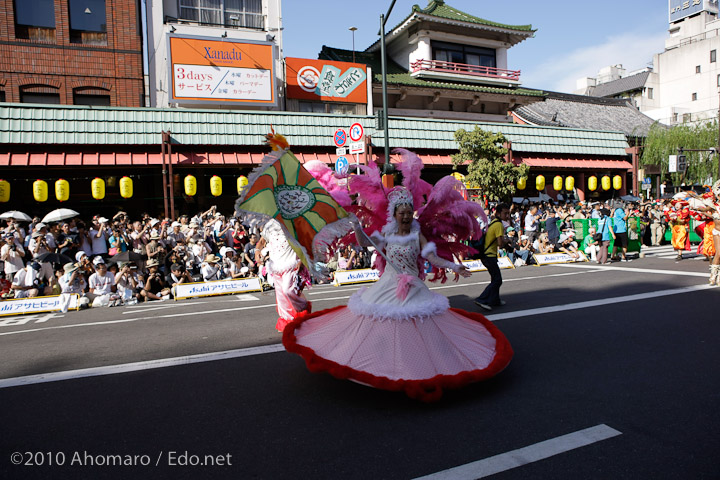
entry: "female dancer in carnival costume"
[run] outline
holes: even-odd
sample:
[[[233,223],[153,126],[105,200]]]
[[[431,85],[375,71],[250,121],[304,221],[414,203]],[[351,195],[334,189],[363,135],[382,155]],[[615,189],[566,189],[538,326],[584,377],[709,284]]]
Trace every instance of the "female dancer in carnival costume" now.
[[[720,179],[712,186],[712,193],[714,196],[714,200],[706,201],[707,208],[704,211],[712,217],[712,225],[709,220],[705,227],[706,232],[712,228],[712,238],[714,249],[714,256],[710,268],[710,276],[709,281],[710,285],[720,285]]]
[[[442,178],[434,188],[419,178],[423,163],[416,155],[404,150],[397,150],[405,160],[397,167],[403,174],[403,187],[395,187],[385,197],[377,167],[362,167],[366,175],[356,175],[349,179],[350,194],[357,194],[358,205],[346,208],[361,218],[382,255],[378,257],[382,274],[378,282],[353,294],[346,306],[340,306],[298,318],[285,328],[282,341],[286,349],[302,356],[311,372],[325,371],[336,377],[391,391],[404,391],[408,396],[425,401],[438,401],[444,388],[458,388],[470,383],[490,378],[504,369],[512,358],[513,351],[505,336],[483,315],[449,307],[448,298],[430,291],[424,282],[423,257],[432,264],[436,279],[445,280],[445,269],[451,269],[457,275],[470,276],[465,267],[448,260],[469,250],[459,240],[478,238],[481,232],[476,216],[487,218],[479,205],[462,199],[461,184],[452,177]],[[355,220],[354,225],[358,242],[365,245],[370,244],[359,222]]]
[[[689,223],[690,211],[687,207],[689,202],[683,200],[675,199],[672,203],[672,209],[665,211],[667,219],[671,226],[672,231],[671,242],[673,247],[677,252],[677,260],[683,260],[682,251],[690,251],[690,246],[688,228]]]

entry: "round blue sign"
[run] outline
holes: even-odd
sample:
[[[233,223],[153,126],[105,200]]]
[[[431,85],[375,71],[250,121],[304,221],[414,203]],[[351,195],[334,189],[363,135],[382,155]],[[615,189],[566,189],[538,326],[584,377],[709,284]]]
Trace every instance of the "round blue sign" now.
[[[343,156],[339,156],[341,157],[338,157],[335,163],[335,169],[336,173],[341,174],[345,174],[348,172],[349,168],[349,162],[347,158]]]

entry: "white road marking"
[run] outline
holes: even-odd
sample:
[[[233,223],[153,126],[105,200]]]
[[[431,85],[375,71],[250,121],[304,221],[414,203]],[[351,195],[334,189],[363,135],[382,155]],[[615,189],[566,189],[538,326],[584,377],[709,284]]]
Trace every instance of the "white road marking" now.
[[[153,369],[229,359],[284,351],[282,344],[269,345],[211,353],[169,358],[155,360],[81,369],[68,371],[41,374],[4,379],[0,379],[0,389],[5,388],[90,377],[109,375]]]
[[[238,294],[234,296],[239,300],[242,301],[255,301],[259,300],[259,298],[253,295],[249,294]]]
[[[165,309],[189,305],[186,303],[182,303],[163,301],[155,303],[148,304],[144,304],[141,306],[129,306],[127,310],[123,311],[123,315],[147,312],[150,311],[164,310]],[[200,302],[192,302],[191,305],[195,305],[207,303],[211,302],[202,301]]]
[[[716,287],[709,285],[697,285],[695,286],[683,287],[675,289],[662,290],[618,297],[613,297],[582,302],[531,309],[492,315],[486,315],[489,320],[494,321],[550,313],[554,313],[562,311],[612,305],[618,303],[649,299],[650,298],[663,297],[672,295],[683,294],[710,289]]]
[[[415,480],[472,480],[486,477],[560,454],[620,435],[623,433],[602,424],[593,427],[558,437],[481,460],[426,476],[420,477]]]
[[[701,277],[708,278],[710,273],[696,272],[691,272],[676,270],[668,270],[650,269],[627,267],[594,264],[592,265],[566,264],[559,264],[555,266],[566,268],[593,268],[599,270],[609,270],[629,272],[646,273],[657,274],[662,275],[683,276]]]

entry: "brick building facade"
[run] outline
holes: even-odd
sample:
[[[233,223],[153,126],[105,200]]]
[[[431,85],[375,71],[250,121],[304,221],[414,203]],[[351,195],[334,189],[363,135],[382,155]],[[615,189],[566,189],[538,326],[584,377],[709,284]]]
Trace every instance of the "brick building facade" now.
[[[144,90],[143,73],[142,32],[138,0],[92,0],[85,2],[74,0],[0,0],[0,101],[22,103],[50,103],[138,107],[143,106]]]

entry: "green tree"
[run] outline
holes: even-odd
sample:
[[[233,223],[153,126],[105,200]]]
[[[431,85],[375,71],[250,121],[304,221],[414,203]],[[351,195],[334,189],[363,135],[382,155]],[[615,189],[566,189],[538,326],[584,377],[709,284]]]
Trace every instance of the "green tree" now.
[[[477,125],[472,132],[460,129],[455,132],[455,138],[459,145],[459,153],[451,156],[455,169],[459,165],[468,163],[468,172],[466,176],[466,183],[473,185],[477,185],[490,201],[501,201],[510,199],[516,190],[516,183],[519,178],[526,177],[529,167],[525,164],[517,166],[505,160],[507,149],[503,146],[507,141],[504,135],[483,130]]]
[[[704,152],[684,152],[687,158],[688,169],[683,179],[683,173],[672,173],[671,178],[674,185],[678,185],[684,181],[686,185],[695,183],[704,184],[709,178],[718,178],[718,155],[709,153],[709,148],[718,146],[718,126],[717,121],[698,124],[683,124],[668,128],[657,123],[652,126],[643,144],[642,154],[640,161],[640,165],[659,165],[663,174],[668,173],[669,155],[678,155],[678,148],[701,150],[708,150]]]

